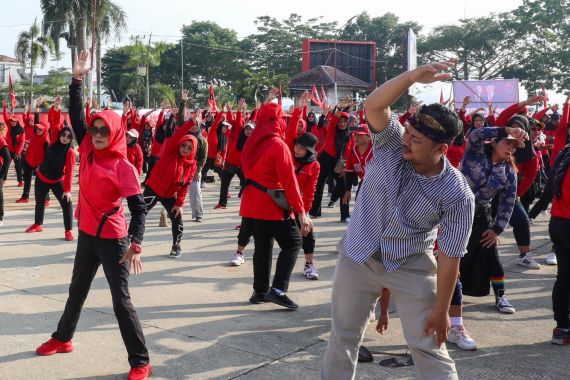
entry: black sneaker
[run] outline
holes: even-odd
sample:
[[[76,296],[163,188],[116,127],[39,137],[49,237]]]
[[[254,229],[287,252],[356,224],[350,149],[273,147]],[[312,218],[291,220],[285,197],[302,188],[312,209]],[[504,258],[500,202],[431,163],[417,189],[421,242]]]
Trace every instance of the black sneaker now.
[[[559,328],[555,328],[553,331],[553,336],[551,342],[552,344],[559,345],[570,345],[570,331],[566,331],[566,333],[563,329]]]
[[[262,293],[254,291],[252,295],[249,300],[251,304],[259,304],[268,302],[270,301],[266,300],[266,293]]]
[[[173,245],[170,253],[170,257],[173,258],[177,258],[181,256],[181,250],[179,245]]]
[[[278,295],[276,291],[272,288],[269,293],[268,292],[265,298],[267,301],[272,302],[278,305],[291,309],[296,309],[300,306],[297,304],[289,298],[286,294]]]
[[[198,223],[202,222],[202,217],[196,217],[195,220],[195,222],[199,222]]]

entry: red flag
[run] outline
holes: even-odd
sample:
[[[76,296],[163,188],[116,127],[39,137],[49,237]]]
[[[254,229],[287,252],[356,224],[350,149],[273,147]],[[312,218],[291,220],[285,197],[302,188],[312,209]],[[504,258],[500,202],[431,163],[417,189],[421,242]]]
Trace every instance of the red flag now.
[[[278,101],[278,105],[282,106],[282,91],[281,82],[279,85],[279,91],[277,97]]]
[[[13,84],[10,71],[9,72],[9,96],[11,100],[11,107],[12,109],[16,107],[17,106],[17,102],[16,97],[14,91]]]
[[[208,103],[211,109],[211,110],[215,112],[217,108],[216,103],[213,86],[214,85],[210,84],[209,91]]]
[[[321,88],[321,107],[323,110],[326,109],[327,103],[327,98],[326,93],[322,85]]]
[[[439,90],[441,91],[440,94],[440,101],[439,101],[441,105],[442,103],[442,106],[445,102],[443,93],[443,89]]]
[[[311,101],[315,103],[318,106],[322,108],[322,103],[320,99],[315,85],[313,85],[313,86],[310,97]]]
[[[546,108],[548,107],[547,103],[549,99],[548,100],[548,95],[547,95],[544,84],[542,86],[542,92],[544,97],[543,102],[544,108]]]

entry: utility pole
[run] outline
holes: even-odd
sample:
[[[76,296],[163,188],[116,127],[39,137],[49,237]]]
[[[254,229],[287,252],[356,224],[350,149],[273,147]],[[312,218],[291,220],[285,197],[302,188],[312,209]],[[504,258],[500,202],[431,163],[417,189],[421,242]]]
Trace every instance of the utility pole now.
[[[183,40],[184,38],[184,34],[182,34],[180,42],[181,54],[181,90],[184,90],[184,45]],[[184,26],[183,24],[182,29],[184,32]]]
[[[150,48],[152,36],[152,32],[151,31],[149,38],[148,47],[147,45],[146,74],[146,81],[145,102],[145,108],[151,108],[149,107],[150,101],[150,91],[149,78],[150,58]]]

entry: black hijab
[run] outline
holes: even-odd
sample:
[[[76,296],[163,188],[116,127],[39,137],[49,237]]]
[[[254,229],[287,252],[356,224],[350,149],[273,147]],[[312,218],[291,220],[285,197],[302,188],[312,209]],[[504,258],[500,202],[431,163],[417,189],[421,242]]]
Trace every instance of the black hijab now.
[[[70,139],[68,144],[61,144],[61,136],[64,132],[73,135],[71,128],[64,126],[59,132],[57,140],[46,150],[44,159],[40,165],[39,169],[45,177],[51,180],[57,180],[61,179],[64,173],[64,169],[66,164],[68,151],[71,149],[71,143],[74,138]]]
[[[216,131],[218,139],[218,144],[217,151],[220,152],[224,151],[227,145],[227,138],[226,134],[222,131],[224,124],[220,123],[217,128],[217,131]]]
[[[336,157],[337,159],[342,157],[345,148],[350,136],[349,135],[349,128],[341,129],[337,127],[335,125],[335,128],[337,128],[336,133],[335,139]]]

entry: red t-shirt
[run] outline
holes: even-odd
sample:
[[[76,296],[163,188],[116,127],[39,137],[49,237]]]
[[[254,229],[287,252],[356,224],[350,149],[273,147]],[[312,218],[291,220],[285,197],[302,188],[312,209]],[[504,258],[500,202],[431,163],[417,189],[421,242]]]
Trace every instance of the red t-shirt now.
[[[570,169],[568,169],[563,181],[562,186],[562,197],[560,198],[554,197],[551,212],[552,216],[561,218],[570,219]]]
[[[346,164],[346,171],[349,172],[356,172],[356,173],[360,179],[363,179],[365,174],[365,168],[367,164],[373,157],[372,143],[370,143],[367,149],[361,154],[356,144],[352,145],[351,149],[349,149],[347,153]]]

